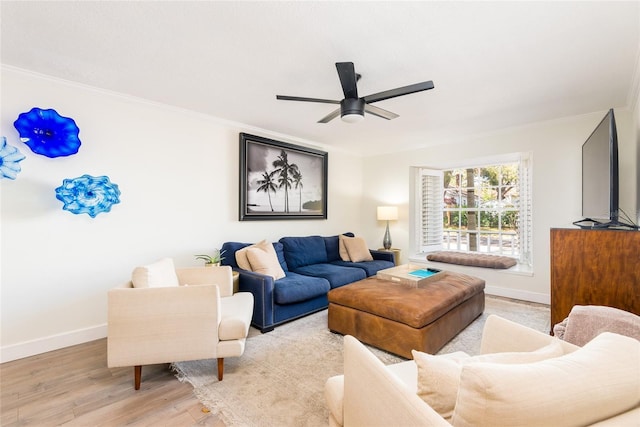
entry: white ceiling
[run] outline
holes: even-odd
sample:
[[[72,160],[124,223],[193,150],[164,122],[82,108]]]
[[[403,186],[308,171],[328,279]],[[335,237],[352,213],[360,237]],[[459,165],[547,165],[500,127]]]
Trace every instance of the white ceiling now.
[[[640,40],[640,2],[626,2],[358,2],[148,2],[57,2],[0,2],[2,63],[60,78],[168,104],[274,132],[368,155],[448,142],[469,135],[535,122],[628,106],[637,87]],[[434,81],[435,89],[375,103],[401,116],[389,121],[368,114],[362,123],[348,124],[336,119],[327,124],[315,123],[334,109],[334,105],[275,100],[275,94],[335,99],[343,98],[334,62],[352,61],[362,77],[358,84],[360,96],[427,80]]]

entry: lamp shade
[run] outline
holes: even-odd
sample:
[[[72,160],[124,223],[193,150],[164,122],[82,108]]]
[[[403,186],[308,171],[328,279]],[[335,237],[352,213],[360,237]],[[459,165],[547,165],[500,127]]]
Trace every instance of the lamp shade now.
[[[398,218],[398,208],[395,206],[379,206],[381,207],[377,207],[377,219],[380,220],[397,220]]]

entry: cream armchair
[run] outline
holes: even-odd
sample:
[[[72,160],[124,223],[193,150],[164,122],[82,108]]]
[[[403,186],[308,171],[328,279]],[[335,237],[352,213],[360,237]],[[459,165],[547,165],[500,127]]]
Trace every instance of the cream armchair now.
[[[135,268],[131,281],[121,287],[108,291],[108,367],[133,366],[135,390],[140,388],[142,365],[213,358],[217,358],[217,378],[222,381],[224,368],[224,358],[242,356],[253,312],[253,295],[246,292],[233,293],[232,267],[173,268],[173,262],[167,258],[151,265]]]

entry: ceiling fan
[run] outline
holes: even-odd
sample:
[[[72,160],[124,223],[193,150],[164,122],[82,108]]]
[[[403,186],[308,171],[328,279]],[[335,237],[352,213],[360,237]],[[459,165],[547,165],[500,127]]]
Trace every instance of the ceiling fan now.
[[[335,104],[339,104],[340,108],[337,109],[318,121],[318,123],[327,123],[339,115],[346,122],[353,123],[363,120],[365,112],[389,120],[396,118],[398,115],[394,113],[372,105],[372,103],[417,92],[434,89],[433,81],[427,81],[381,92],[362,97],[358,97],[357,82],[361,76],[355,72],[354,64],[351,62],[339,62],[335,63],[345,98],[340,101],[335,100],[278,95],[275,97],[280,100],[300,101]]]

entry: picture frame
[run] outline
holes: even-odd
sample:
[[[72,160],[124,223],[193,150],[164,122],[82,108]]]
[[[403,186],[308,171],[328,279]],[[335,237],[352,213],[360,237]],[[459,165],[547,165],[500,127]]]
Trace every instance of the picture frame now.
[[[260,220],[321,219],[327,219],[328,169],[328,153],[323,151],[244,133],[239,134],[240,149],[240,176],[239,221]]]

